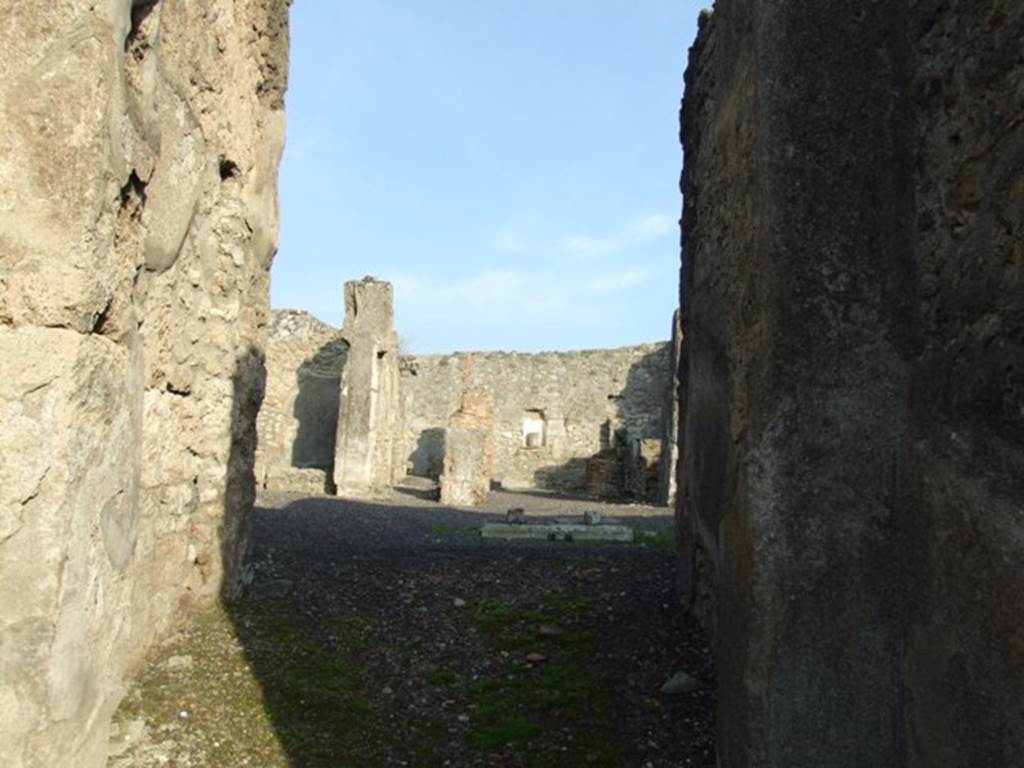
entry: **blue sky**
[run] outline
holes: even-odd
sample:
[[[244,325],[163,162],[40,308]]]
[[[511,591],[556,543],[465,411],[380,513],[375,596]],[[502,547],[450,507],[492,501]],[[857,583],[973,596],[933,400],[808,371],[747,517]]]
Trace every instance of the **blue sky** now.
[[[700,3],[679,0],[297,0],[291,8],[291,69],[287,103],[288,137],[280,175],[281,239],[272,274],[272,306],[306,309],[332,325],[342,322],[342,283],[369,274],[395,283],[396,327],[410,352],[499,349],[527,351],[610,347],[668,338],[678,291],[679,146],[677,121],[686,53],[695,33]]]

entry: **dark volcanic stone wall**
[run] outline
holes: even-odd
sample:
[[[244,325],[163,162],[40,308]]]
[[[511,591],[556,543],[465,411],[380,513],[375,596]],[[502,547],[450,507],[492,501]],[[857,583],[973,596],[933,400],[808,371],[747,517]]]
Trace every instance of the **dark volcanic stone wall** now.
[[[1014,0],[946,4],[934,1],[912,4],[911,32],[915,211],[909,226],[914,236],[916,346],[910,364],[901,494],[912,536],[906,556],[911,565],[905,652],[909,765],[1020,766],[1024,752],[1024,435],[1024,4]]]
[[[851,4],[843,2],[720,0],[692,48],[683,118],[685,159],[683,276],[685,416],[680,516],[684,585],[693,607],[715,630],[720,676],[720,757],[722,766],[1012,765],[1024,740],[1024,624],[1014,610],[1022,598],[1024,542],[1023,286],[1024,100],[1024,8],[1012,2]]]

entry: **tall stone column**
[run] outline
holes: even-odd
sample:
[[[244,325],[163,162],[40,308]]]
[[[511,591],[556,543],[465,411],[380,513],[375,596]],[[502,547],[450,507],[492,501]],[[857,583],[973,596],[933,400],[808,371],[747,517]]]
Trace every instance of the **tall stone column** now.
[[[345,283],[345,319],[342,334],[349,347],[340,382],[340,396],[333,479],[339,494],[367,494],[389,486],[397,479],[394,444],[397,436],[400,409],[397,335],[393,327],[393,289],[390,283],[368,277]]]

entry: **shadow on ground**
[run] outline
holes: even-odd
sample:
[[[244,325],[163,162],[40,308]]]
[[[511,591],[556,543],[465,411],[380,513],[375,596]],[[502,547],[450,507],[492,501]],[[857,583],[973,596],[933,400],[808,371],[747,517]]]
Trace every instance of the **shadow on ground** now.
[[[265,495],[251,517],[251,581],[244,596],[196,613],[180,636],[164,647],[138,677],[119,717],[119,733],[146,731],[149,737],[111,763],[114,768],[188,767],[335,768],[373,766],[713,766],[714,675],[703,635],[682,616],[674,590],[671,518],[654,512],[606,505],[606,512],[647,531],[644,545],[493,541],[479,537],[478,526],[506,505],[527,506],[531,515],[565,517],[594,503],[493,493],[491,513],[453,509],[398,494],[383,502]],[[660,692],[665,680],[681,670],[695,677],[695,690],[674,696]]]

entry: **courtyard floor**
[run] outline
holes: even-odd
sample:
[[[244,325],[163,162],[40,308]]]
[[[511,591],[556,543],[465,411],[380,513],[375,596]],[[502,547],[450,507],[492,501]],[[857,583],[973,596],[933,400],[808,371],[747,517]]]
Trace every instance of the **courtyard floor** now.
[[[484,510],[449,509],[427,499],[428,488],[410,485],[373,500],[264,494],[254,516],[253,584],[244,600],[195,611],[184,629],[159,647],[136,677],[114,721],[110,768],[326,768],[404,766],[588,766],[625,767],[714,766],[714,674],[704,636],[682,612],[676,589],[671,515],[666,508],[607,504],[540,493],[493,492]],[[638,530],[638,544],[506,542],[480,538],[482,523],[503,521],[506,508],[523,507],[529,516],[577,520],[590,508]],[[694,679],[682,692],[663,693],[662,686],[680,672]]]

